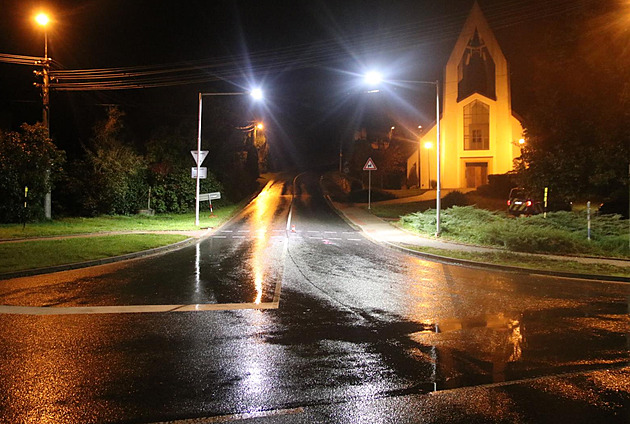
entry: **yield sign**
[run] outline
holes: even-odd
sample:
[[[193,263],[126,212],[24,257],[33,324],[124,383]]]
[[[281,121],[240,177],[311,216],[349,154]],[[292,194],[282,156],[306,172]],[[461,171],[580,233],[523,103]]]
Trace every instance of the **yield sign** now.
[[[364,171],[373,171],[377,170],[377,168],[372,159],[373,158],[368,158],[363,168]]]
[[[200,159],[198,162],[197,152],[198,153],[196,150],[192,150],[191,153],[195,161],[198,165],[201,165],[203,162],[208,153],[208,151],[199,151],[199,155]]]

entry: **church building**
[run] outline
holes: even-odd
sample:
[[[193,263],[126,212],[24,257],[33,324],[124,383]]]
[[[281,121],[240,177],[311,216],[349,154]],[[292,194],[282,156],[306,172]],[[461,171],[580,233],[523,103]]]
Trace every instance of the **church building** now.
[[[475,2],[446,65],[440,94],[442,102],[440,122],[441,154],[441,187],[448,189],[474,188],[487,183],[489,174],[501,174],[513,170],[513,160],[521,154],[519,142],[523,136],[522,123],[512,114],[509,71],[507,62],[477,2]],[[420,188],[435,188],[437,166],[436,139],[437,128],[434,124],[420,138],[419,148],[407,160],[407,181],[417,181],[418,167],[420,170]]]

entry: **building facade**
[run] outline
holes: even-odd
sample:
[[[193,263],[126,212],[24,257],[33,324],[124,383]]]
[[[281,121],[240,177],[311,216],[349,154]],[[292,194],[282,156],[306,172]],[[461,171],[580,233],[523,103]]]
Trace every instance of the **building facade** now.
[[[519,119],[514,116],[511,107],[509,70],[507,62],[477,2],[475,2],[446,65],[440,94],[442,103],[440,122],[441,154],[441,187],[450,189],[474,188],[487,183],[488,174],[503,174],[513,169],[513,160],[520,155],[519,141],[523,136],[523,128]],[[407,181],[417,181],[417,170],[420,169],[420,188],[433,188],[437,177],[436,126],[432,125],[420,138],[419,155],[417,149],[407,160]]]

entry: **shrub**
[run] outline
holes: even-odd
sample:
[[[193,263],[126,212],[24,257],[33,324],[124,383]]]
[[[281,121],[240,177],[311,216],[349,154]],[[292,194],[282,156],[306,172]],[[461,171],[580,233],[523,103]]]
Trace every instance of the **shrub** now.
[[[465,194],[456,190],[449,193],[442,199],[441,204],[443,208],[450,208],[454,206],[468,206],[470,203]]]
[[[546,220],[541,216],[522,218],[507,217],[504,213],[478,209],[472,206],[460,207],[455,206],[442,212],[441,227],[443,237],[469,243],[501,247],[514,251],[534,253],[585,254],[626,257],[630,254],[628,246],[628,222],[615,217],[598,217],[592,221],[592,240],[587,240],[585,213],[564,212],[550,213]],[[425,234],[433,234],[435,230],[435,209],[424,212],[418,212],[403,216],[399,222],[405,228]]]

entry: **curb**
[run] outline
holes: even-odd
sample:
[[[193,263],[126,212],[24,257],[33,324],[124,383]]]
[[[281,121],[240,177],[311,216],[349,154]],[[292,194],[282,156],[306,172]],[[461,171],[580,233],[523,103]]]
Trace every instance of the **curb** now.
[[[478,262],[462,259],[446,257],[414,250],[401,245],[385,241],[381,241],[369,238],[377,243],[381,243],[398,250],[434,261],[451,265],[456,265],[474,268],[488,269],[530,275],[536,275],[551,276],[575,279],[594,280],[623,283],[630,283],[630,278],[626,277],[575,273],[559,271],[540,270],[515,266],[492,264],[493,263]]]
[[[99,259],[55,266],[40,268],[4,273],[0,273],[0,280],[24,277],[58,272],[83,268],[107,264],[127,260],[134,259],[156,255],[183,248],[191,244],[196,240],[200,240],[208,236],[205,235],[198,239],[191,237],[176,243],[151,249],[122,255]]]
[[[403,252],[428,259],[434,261],[447,264],[463,266],[474,268],[491,269],[500,271],[517,273],[529,275],[538,275],[587,280],[595,280],[622,283],[630,283],[630,277],[599,275],[574,273],[559,271],[539,270],[514,266],[493,264],[492,263],[478,262],[462,259],[448,257],[427,253],[417,251],[391,242],[375,239],[349,219],[343,212],[335,207],[329,195],[325,195],[326,200],[330,207],[347,223],[354,229],[362,232],[367,238],[376,243],[399,250]]]

